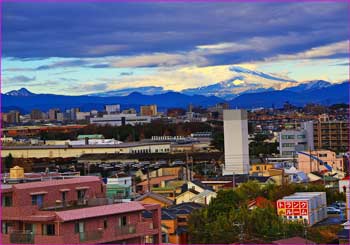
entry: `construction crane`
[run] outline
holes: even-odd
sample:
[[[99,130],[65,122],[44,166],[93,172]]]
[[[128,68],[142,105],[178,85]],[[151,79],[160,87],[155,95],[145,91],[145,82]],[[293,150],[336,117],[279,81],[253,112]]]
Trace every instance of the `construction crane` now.
[[[325,167],[327,168],[327,170],[331,172],[332,171],[332,167],[325,162],[320,159],[317,157],[311,154],[309,154],[305,152],[297,152],[297,154],[299,154],[307,156],[314,160],[315,160]]]

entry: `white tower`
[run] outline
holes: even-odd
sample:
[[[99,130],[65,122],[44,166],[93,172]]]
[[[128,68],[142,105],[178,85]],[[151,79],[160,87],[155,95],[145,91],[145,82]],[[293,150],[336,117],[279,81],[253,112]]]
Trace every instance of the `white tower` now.
[[[248,123],[247,112],[244,110],[223,110],[224,126],[224,142],[225,164],[223,171],[223,175],[244,174],[249,174],[249,155],[248,132]]]

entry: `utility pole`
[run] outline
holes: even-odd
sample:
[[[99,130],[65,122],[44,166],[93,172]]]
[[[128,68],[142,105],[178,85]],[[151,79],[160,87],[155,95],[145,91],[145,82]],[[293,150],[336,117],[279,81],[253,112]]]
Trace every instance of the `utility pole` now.
[[[152,191],[151,190],[150,178],[149,173],[149,167],[147,167],[147,180],[148,192]]]
[[[193,162],[193,157],[192,156],[190,157],[191,165],[190,179],[192,181],[193,180],[192,177],[193,173],[194,175]]]
[[[188,156],[188,152],[186,152],[186,181],[189,181],[189,168],[188,163],[189,161]]]
[[[233,177],[232,181],[233,191],[235,188],[235,184],[236,186],[235,179],[235,172],[233,172]]]

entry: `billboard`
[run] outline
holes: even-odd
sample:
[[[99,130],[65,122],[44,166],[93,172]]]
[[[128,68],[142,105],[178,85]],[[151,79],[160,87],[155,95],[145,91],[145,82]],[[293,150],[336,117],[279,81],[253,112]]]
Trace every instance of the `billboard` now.
[[[279,216],[308,216],[309,214],[308,203],[307,201],[303,201],[283,200],[278,200],[277,203],[277,212]]]

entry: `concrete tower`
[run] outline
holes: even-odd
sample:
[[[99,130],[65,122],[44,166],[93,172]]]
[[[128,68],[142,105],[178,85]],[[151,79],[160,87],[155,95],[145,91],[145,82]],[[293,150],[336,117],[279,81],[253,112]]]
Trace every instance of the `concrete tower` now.
[[[223,171],[223,175],[242,174],[249,174],[249,155],[248,132],[248,123],[247,112],[244,110],[223,110],[224,126],[224,143],[225,161],[225,165]]]

